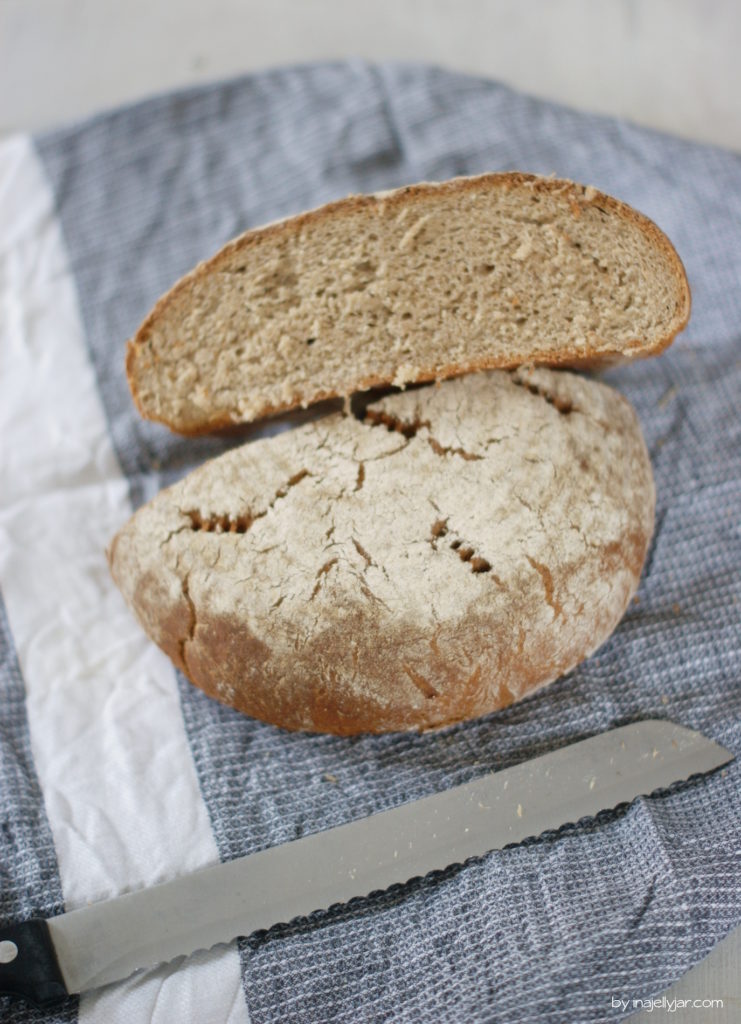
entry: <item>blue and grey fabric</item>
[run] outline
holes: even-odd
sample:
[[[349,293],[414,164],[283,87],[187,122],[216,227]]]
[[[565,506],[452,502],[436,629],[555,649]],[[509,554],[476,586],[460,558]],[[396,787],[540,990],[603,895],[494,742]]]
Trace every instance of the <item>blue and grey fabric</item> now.
[[[216,857],[226,860],[421,797],[631,720],[665,716],[741,751],[741,156],[527,97],[497,83],[423,66],[345,62],[277,70],[160,97],[46,135],[0,145],[0,192],[23,198],[31,185],[13,178],[20,156],[46,192],[32,231],[15,198],[17,231],[0,232],[0,260],[13,260],[14,276],[0,275],[9,313],[2,326],[3,470],[12,484],[0,500],[0,584],[7,608],[0,616],[1,911],[5,920],[51,913],[179,873]],[[671,238],[686,265],[694,299],[690,327],[663,355],[601,374],[635,404],[651,456],[657,485],[656,529],[637,599],[609,642],[567,677],[508,710],[432,734],[342,738],[284,733],[212,702],[175,673],[128,624],[126,645],[107,635],[105,622],[129,623],[106,572],[103,544],[83,550],[84,534],[104,522],[107,535],[156,490],[236,441],[219,437],[181,439],[137,416],[125,382],[124,345],[159,295],[187,270],[243,230],[347,194],[509,168],[568,177],[613,194],[652,217]],[[251,1020],[255,1024],[338,1022],[542,1022],[618,1020],[629,1012],[614,1002],[658,995],[741,921],[741,766],[734,762],[720,773],[469,863],[248,938],[201,960],[44,1013],[0,999],[3,1021]],[[234,959],[234,988],[224,1009],[215,997],[211,1016],[188,1016],[194,987],[228,954]],[[74,329],[81,336],[75,381],[90,373],[78,418],[60,413]],[[52,222],[74,313],[57,313],[54,267],[39,281]],[[144,840],[179,800],[175,825],[194,837],[173,853],[165,835],[149,858]],[[54,560],[63,556],[77,569],[41,618],[35,611],[55,582]],[[44,449],[46,461],[31,483],[15,455]],[[26,366],[24,340],[43,327],[45,341]],[[47,360],[55,370],[44,397],[31,392]],[[96,770],[80,778],[80,758],[96,748]],[[86,433],[92,414],[85,403],[101,411],[100,434]],[[65,471],[53,469],[55,445],[63,446]],[[61,520],[68,523],[59,542],[46,543]],[[177,785],[190,771],[195,781],[185,793]],[[190,974],[193,988],[175,991]]]

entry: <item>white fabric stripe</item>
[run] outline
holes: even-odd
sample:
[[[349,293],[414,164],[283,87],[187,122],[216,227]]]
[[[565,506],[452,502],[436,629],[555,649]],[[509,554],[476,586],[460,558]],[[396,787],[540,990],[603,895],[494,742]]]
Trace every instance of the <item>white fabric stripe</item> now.
[[[219,859],[183,724],[174,672],[167,659],[147,642],[110,581],[103,550],[118,526],[130,515],[127,488],[116,461],[84,341],[73,280],[47,182],[28,137],[16,137],[0,144],[0,581],[28,693],[28,715],[32,749],[57,852],[67,908],[179,875]],[[82,1000],[80,1018],[86,1024],[192,1021],[243,1024],[248,1020],[236,947],[200,955],[180,970],[162,967]]]

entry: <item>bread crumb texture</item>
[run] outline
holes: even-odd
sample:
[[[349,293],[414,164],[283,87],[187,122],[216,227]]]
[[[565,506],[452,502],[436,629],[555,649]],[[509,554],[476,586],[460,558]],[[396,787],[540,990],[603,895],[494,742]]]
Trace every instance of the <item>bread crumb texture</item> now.
[[[568,182],[512,173],[418,185],[372,196],[354,196],[239,237],[180,281],[155,307],[128,346],[127,369],[131,389],[141,413],[184,433],[195,433],[378,386],[446,378],[474,370],[528,364],[575,364],[650,354],[664,348],[687,322],[691,300],[682,264],[668,240],[653,223],[629,207],[595,190]]]
[[[364,421],[338,413],[279,435],[249,443],[205,464],[138,511],[116,537],[109,552],[113,576],[148,634],[195,684],[212,696],[258,718],[287,728],[346,734],[439,727],[501,708],[568,671],[597,648],[614,629],[636,589],[653,526],[654,492],[650,461],[631,405],[607,386],[562,371],[522,369],[478,374],[385,397],[367,408]]]

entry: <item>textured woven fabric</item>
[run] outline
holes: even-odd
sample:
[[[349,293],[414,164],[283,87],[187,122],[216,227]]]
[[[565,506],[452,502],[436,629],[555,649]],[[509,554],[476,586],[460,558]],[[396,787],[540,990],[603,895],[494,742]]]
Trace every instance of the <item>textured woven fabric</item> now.
[[[275,71],[150,101],[35,140],[54,198],[76,287],[86,343],[115,452],[135,505],[230,443],[221,438],[183,440],[137,418],[124,380],[123,345],[161,292],[200,259],[242,230],[346,194],[491,170],[519,169],[573,178],[612,193],[649,215],[667,232],[685,262],[694,294],[690,329],[661,357],[602,374],[636,406],[651,454],[658,492],[656,530],[636,603],[597,655],[548,689],[500,713],[435,734],[348,738],[288,734],[221,707],[179,678],[182,721],[219,855],[225,860],[423,796],[636,718],[668,716],[741,752],[741,232],[741,157],[525,97],[498,84],[424,67],[346,63]],[[600,1021],[624,1016],[611,1000],[654,996],[703,957],[741,918],[741,768],[735,763],[722,773],[522,845],[240,942],[244,996],[252,1022],[385,1021],[431,1022]],[[60,892],[18,703],[19,678],[10,636],[1,685],[14,694],[2,736],[4,779],[10,757],[26,772],[23,787],[3,790],[4,815],[30,814],[31,825],[12,847],[3,914],[24,915],[25,870],[39,893],[52,892],[38,912],[55,910]],[[7,1020],[32,1020],[13,1008]]]
[[[46,819],[31,752],[24,705],[25,691],[3,603],[0,596],[0,699],[2,710],[0,717],[0,921],[22,920],[36,916],[52,916],[63,912],[64,907],[52,836]],[[39,1024],[47,1019],[46,1013],[36,1008],[15,1006],[12,1018],[18,1024]],[[76,1019],[77,1000],[70,1000],[53,1019],[60,1024]],[[8,1019],[2,1013],[7,1009],[0,1001],[0,1020]]]

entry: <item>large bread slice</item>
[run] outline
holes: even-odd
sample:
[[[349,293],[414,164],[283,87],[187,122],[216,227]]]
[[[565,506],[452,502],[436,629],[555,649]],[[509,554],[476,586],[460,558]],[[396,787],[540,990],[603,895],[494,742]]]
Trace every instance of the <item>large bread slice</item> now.
[[[193,434],[375,386],[445,378],[489,367],[513,367],[525,363],[570,364],[651,354],[663,349],[687,322],[691,300],[682,264],[668,240],[651,221],[613,198],[569,182],[511,173],[414,186],[383,194],[352,197],[241,236],[181,280],[156,305],[128,346],[127,369],[132,394],[142,414],[180,432]]]
[[[114,577],[148,634],[192,681],[214,697],[256,717],[284,727],[344,734],[437,727],[499,709],[569,670],[598,647],[617,625],[637,585],[653,525],[654,492],[650,463],[635,414],[625,400],[607,386],[564,372],[539,369],[479,374],[390,396],[369,407],[364,422],[337,413],[278,436],[249,443],[202,466],[139,510],[113,541],[109,557]]]

